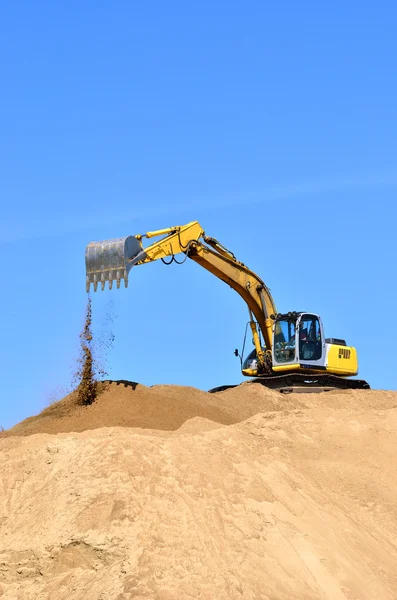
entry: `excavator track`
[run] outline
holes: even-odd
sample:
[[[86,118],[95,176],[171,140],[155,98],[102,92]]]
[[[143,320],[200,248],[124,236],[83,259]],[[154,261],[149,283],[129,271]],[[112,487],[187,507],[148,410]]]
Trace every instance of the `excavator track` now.
[[[344,389],[371,389],[369,384],[365,380],[343,378],[330,374],[305,375],[307,374],[289,374],[287,375],[260,377],[248,381],[249,384],[260,384],[281,393],[316,393]],[[234,385],[225,385],[216,387],[208,390],[212,394],[236,387],[240,384]]]

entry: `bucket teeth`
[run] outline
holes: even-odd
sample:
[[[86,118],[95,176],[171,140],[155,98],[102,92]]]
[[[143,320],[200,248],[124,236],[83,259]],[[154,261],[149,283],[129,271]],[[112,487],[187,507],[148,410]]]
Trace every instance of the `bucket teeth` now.
[[[85,254],[86,270],[86,289],[88,293],[92,283],[96,292],[100,281],[102,291],[105,289],[107,280],[109,283],[109,289],[112,289],[114,280],[116,280],[117,288],[120,288],[121,279],[124,279],[127,288],[128,282],[128,274],[133,264],[138,263],[140,259],[139,255],[143,254],[140,242],[134,236],[130,236],[123,238],[119,238],[97,242],[92,242],[87,245]]]

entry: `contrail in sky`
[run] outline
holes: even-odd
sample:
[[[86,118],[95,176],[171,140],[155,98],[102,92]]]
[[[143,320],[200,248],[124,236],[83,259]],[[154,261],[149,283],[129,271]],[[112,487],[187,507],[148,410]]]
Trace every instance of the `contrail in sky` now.
[[[166,202],[161,206],[145,206],[145,202],[137,201],[134,210],[110,214],[76,214],[73,218],[73,222],[65,222],[65,216],[49,218],[39,218],[21,223],[21,219],[2,220],[0,227],[0,243],[6,243],[20,240],[37,239],[82,231],[153,216],[169,216],[180,213],[190,212],[190,206],[195,205],[198,212],[210,209],[219,209],[246,204],[260,204],[266,202],[286,201],[298,198],[348,190],[364,189],[368,187],[397,187],[397,170],[386,172],[361,176],[339,177],[287,184],[267,186],[260,190],[247,190],[208,198],[190,198],[191,202],[175,203]],[[123,233],[128,236],[128,231]]]

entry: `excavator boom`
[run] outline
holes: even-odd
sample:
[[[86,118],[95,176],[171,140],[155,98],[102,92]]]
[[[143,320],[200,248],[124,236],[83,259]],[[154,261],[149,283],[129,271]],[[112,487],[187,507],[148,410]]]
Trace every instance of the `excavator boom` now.
[[[271,318],[277,311],[269,289],[258,275],[236,259],[233,253],[214,238],[207,236],[197,220],[185,225],[102,242],[91,242],[86,249],[86,287],[88,292],[92,284],[96,292],[99,282],[103,291],[107,280],[111,289],[114,279],[119,287],[122,279],[128,286],[128,278],[132,267],[161,259],[173,258],[181,252],[233,288],[244,300],[249,308],[252,331],[259,360],[265,364],[265,355],[255,328],[253,317],[255,317],[264,338],[265,347],[270,351],[272,343],[272,332],[273,322]],[[142,240],[161,236],[165,236],[145,248]]]

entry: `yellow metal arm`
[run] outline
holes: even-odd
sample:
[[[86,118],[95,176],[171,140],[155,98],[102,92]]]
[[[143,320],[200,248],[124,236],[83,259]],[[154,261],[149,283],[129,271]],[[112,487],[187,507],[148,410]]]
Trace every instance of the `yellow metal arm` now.
[[[132,259],[135,265],[142,264],[170,256],[173,256],[182,252],[186,252],[187,248],[192,241],[197,240],[204,236],[204,232],[198,222],[194,221],[186,225],[150,232],[143,235],[134,236],[140,241],[142,249],[145,255],[142,259],[137,262]],[[159,236],[164,235],[167,236],[145,248],[142,245],[142,238],[150,238]]]
[[[276,314],[276,308],[269,289],[258,276],[235,257],[233,253],[213,238],[205,235],[204,230],[196,220],[183,226],[172,227],[143,234],[99,242],[91,242],[86,249],[86,286],[88,292],[92,283],[96,290],[99,283],[104,290],[106,282],[112,287],[115,280],[118,288],[122,279],[128,285],[129,271],[135,266],[183,253],[234,289],[245,301],[249,309],[250,323],[259,364],[266,371],[266,355],[262,349],[256,325],[256,321],[262,332],[267,354],[272,350],[272,330],[273,322],[271,316]],[[165,236],[145,248],[142,243],[143,238],[150,239],[159,236]]]
[[[245,301],[251,314],[253,314],[261,329],[267,350],[272,351],[272,333],[273,321],[270,317],[276,314],[276,308],[270,291],[258,275],[257,275],[242,263],[208,246],[201,242],[192,242],[187,254],[193,260],[234,289]],[[259,362],[265,362],[265,358],[251,317],[251,327]]]
[[[134,236],[141,241],[143,237],[149,238],[166,234],[164,238],[141,250],[144,252],[131,261],[135,266],[181,253],[185,253],[190,258],[221,280],[230,285],[245,301],[248,306],[251,315],[253,314],[261,329],[266,347],[269,352],[272,347],[272,332],[273,320],[269,317],[277,313],[276,308],[269,289],[259,277],[241,262],[236,259],[234,255],[216,240],[205,235],[204,231],[196,220],[184,226],[165,229],[148,233],[144,236]],[[265,357],[260,345],[259,338],[251,317],[251,327],[259,361],[265,363]]]

